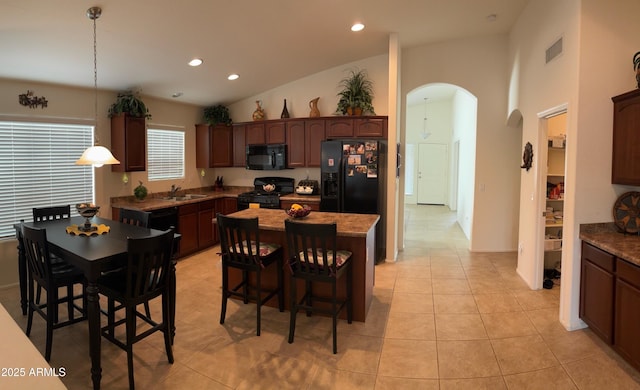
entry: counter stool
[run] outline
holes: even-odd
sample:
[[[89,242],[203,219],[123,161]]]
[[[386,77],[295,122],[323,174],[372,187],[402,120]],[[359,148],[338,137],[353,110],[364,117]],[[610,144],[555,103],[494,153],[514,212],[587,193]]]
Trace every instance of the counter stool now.
[[[285,227],[289,257],[287,264],[290,274],[290,326],[288,343],[293,343],[295,332],[296,317],[298,310],[305,310],[309,317],[313,311],[331,314],[333,322],[333,353],[337,354],[337,318],[342,309],[346,306],[348,323],[352,324],[352,279],[351,252],[344,250],[336,250],[337,223],[323,224],[314,224],[285,220]],[[314,295],[312,288],[312,282],[329,283],[331,286],[331,297]],[[346,275],[346,298],[339,300],[337,296],[337,286],[338,280]],[[297,293],[297,279],[303,280],[305,287],[304,295],[298,300]],[[330,308],[314,306],[314,302],[321,302],[330,303]]]
[[[280,245],[261,242],[259,237],[258,218],[236,218],[217,214],[217,224],[219,229],[222,260],[222,303],[220,319],[220,324],[224,324],[228,298],[232,296],[241,298],[246,305],[250,301],[255,301],[257,306],[257,326],[256,335],[260,337],[261,325],[261,307],[269,300],[277,295],[279,311],[284,312],[283,274],[283,251]],[[265,290],[262,285],[261,274],[263,270],[272,264],[276,264],[277,280],[277,286],[270,290]],[[242,271],[242,280],[237,286],[229,287],[228,275],[229,267],[238,269]],[[254,273],[256,277],[256,286],[249,285],[249,273]]]

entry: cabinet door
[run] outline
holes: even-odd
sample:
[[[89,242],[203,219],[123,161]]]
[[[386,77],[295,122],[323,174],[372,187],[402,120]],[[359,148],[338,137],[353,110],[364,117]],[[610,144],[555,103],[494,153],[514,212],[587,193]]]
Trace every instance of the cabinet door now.
[[[131,117],[125,114],[121,114],[111,118],[111,150],[115,158],[122,163],[115,165],[111,165],[112,171],[119,172],[142,171],[146,170],[146,125],[145,118],[139,118]]]
[[[307,120],[305,123],[305,139],[306,139],[305,156],[306,160],[304,164],[308,167],[321,167],[321,142],[325,140],[325,120]]]
[[[233,134],[231,126],[220,125],[211,129],[212,135],[212,141],[210,145],[211,155],[211,167],[229,167],[233,166]]]
[[[262,121],[261,123],[251,123],[246,125],[246,145],[259,144],[266,144],[265,127]]]
[[[616,280],[615,326],[614,349],[635,367],[640,369],[640,335],[638,331],[640,327],[640,289],[622,279]]]
[[[238,211],[237,200],[237,198],[225,197],[227,198],[223,198],[223,209],[221,212],[225,215],[233,213],[237,211]]]
[[[613,342],[613,330],[614,286],[615,281],[613,273],[600,266],[606,265],[614,261],[614,257],[611,255],[583,242],[582,250],[581,271],[580,302],[580,317],[587,323],[594,333],[598,334],[603,340],[610,344]]]
[[[306,149],[305,142],[305,121],[301,120],[297,120],[293,121],[288,121],[286,130],[287,140],[288,167],[305,167],[305,153]]]
[[[277,121],[279,122],[267,122],[265,125],[265,136],[267,144],[282,144],[286,143],[285,129],[286,127],[284,122]]]
[[[215,200],[207,200],[199,203],[198,220],[198,248],[203,249],[214,245],[215,241],[212,217],[214,219],[214,208]]]
[[[179,256],[181,257],[194,252],[198,250],[198,240],[199,236],[198,229],[198,204],[187,204],[178,208],[178,232],[182,235],[179,244]]]
[[[346,137],[354,137],[354,132],[353,119],[348,117],[340,118],[330,119],[326,120],[326,134],[327,138]]]
[[[246,139],[245,135],[246,125],[233,125],[233,166],[236,167],[246,167]]]
[[[612,184],[617,184],[632,185],[636,186],[640,185],[640,132],[637,131],[640,126],[640,90],[633,91],[613,98],[614,104],[612,166]]]
[[[205,124],[196,124],[196,168],[207,168],[211,167],[210,154],[211,153],[210,148],[211,141],[210,136],[210,127]]]
[[[354,121],[354,135],[357,137],[375,137],[377,138],[382,137],[386,138],[387,134],[387,120],[380,118],[359,118]]]

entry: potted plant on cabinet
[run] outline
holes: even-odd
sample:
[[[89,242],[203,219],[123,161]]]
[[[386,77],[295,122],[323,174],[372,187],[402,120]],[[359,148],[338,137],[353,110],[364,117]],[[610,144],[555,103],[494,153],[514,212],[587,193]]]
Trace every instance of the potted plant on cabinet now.
[[[373,82],[369,79],[367,71],[355,68],[350,70],[348,76],[340,81],[338,86],[343,89],[336,95],[340,97],[337,107],[337,111],[343,114],[352,115],[360,115],[364,113],[376,114],[372,105],[373,93]]]
[[[113,117],[124,113],[132,117],[151,119],[151,115],[148,109],[137,93],[130,91],[118,93],[115,104],[114,102],[109,109],[109,117]]]
[[[211,126],[215,126],[219,124],[230,125],[232,124],[232,120],[230,116],[228,108],[224,106],[219,104],[214,106],[204,108],[204,120],[207,124]]]

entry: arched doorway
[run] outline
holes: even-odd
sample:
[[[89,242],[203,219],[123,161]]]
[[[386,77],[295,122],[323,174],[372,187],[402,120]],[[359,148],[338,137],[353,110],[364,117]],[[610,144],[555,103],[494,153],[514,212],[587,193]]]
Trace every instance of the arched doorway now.
[[[455,85],[442,83],[433,83],[418,87],[408,93],[406,98],[405,157],[405,185],[404,204],[442,204],[457,212],[457,220],[468,239],[471,239],[471,228],[473,217],[476,135],[477,98],[465,89]]]

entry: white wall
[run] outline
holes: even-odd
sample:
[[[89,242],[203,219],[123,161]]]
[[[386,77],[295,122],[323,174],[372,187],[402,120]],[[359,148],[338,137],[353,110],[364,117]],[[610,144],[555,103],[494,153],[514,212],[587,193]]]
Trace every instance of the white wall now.
[[[474,205],[463,212],[474,213],[470,221],[473,225],[471,251],[515,251],[517,242],[513,233],[517,231],[519,161],[521,156],[520,136],[506,126],[508,86],[508,42],[505,34],[464,39],[403,49],[402,90],[408,91],[430,83],[447,83],[463,87],[478,99],[477,145],[474,168],[475,174],[475,184],[465,195],[474,198]],[[484,192],[479,193],[479,185],[484,185]],[[500,231],[496,232],[497,224]],[[407,128],[405,123],[401,128]]]

